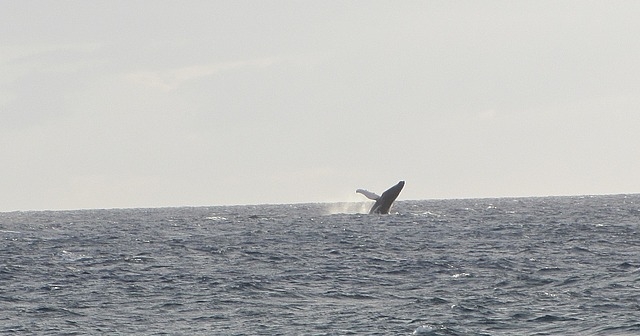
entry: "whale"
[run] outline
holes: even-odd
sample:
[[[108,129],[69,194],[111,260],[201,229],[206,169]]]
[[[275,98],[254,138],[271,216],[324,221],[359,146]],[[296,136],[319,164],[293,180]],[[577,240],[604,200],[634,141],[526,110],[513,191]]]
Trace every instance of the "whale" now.
[[[388,214],[391,207],[393,203],[396,199],[402,190],[405,184],[405,181],[399,181],[398,183],[385,191],[379,196],[374,193],[364,189],[357,189],[356,192],[361,194],[368,198],[376,201],[370,210],[368,214]]]

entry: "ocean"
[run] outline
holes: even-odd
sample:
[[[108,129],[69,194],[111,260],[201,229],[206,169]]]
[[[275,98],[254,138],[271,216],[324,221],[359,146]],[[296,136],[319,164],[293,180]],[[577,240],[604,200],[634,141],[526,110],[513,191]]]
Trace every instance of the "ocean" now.
[[[365,215],[372,203],[299,204],[59,211],[0,212],[0,333],[44,335],[506,335],[639,335],[640,327],[640,195],[397,201],[388,215]]]

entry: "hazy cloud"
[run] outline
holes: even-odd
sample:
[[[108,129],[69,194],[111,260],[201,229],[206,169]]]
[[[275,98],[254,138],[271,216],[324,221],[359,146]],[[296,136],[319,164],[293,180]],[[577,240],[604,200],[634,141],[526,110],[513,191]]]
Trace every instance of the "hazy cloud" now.
[[[239,69],[268,67],[280,61],[274,58],[266,58],[254,60],[229,62],[188,66],[161,71],[142,71],[130,73],[126,75],[127,79],[137,84],[166,91],[174,90],[183,83],[191,80],[215,75],[222,72]]]

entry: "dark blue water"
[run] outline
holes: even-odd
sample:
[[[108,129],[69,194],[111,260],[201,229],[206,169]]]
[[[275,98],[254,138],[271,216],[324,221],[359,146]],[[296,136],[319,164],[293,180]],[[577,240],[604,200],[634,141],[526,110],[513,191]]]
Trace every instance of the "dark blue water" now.
[[[621,335],[640,335],[640,195],[425,201],[397,201],[390,216],[343,213],[367,210],[358,204],[322,204],[0,213],[0,333],[55,335],[107,334],[190,335]]]

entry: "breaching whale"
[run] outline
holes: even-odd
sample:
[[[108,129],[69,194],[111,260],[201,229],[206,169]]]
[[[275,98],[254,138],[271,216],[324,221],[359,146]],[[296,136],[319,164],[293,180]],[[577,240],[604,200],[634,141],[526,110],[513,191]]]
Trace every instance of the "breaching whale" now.
[[[404,186],[405,182],[401,181],[395,185],[384,192],[379,196],[372,192],[362,189],[357,189],[355,193],[360,193],[368,198],[376,201],[370,210],[368,214],[388,214],[392,204],[396,199],[402,190]]]

